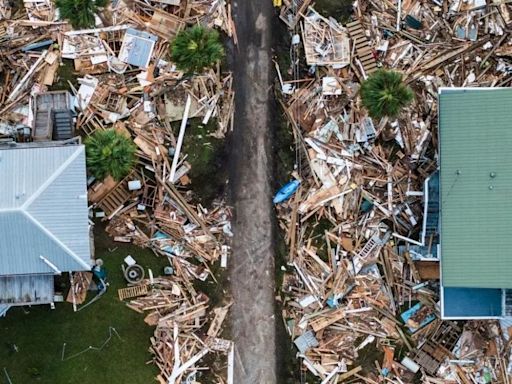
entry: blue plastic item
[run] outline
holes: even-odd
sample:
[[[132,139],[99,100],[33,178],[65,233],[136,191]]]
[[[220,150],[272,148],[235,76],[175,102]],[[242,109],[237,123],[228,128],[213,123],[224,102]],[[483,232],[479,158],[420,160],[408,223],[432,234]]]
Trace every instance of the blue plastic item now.
[[[52,39],[49,39],[45,40],[34,43],[29,44],[21,48],[22,52],[25,52],[37,50],[48,46],[54,43],[54,40]]]
[[[298,180],[292,180],[281,188],[276,194],[273,200],[273,204],[278,204],[283,202],[290,198],[296,191],[300,185],[300,181]]]
[[[98,289],[101,293],[105,288],[105,281],[107,277],[107,272],[105,268],[101,266],[98,265],[94,267],[92,271],[94,276],[100,281],[97,283]]]
[[[337,308],[339,304],[338,299],[333,295],[331,295],[327,300],[326,302],[329,307],[332,308]]]

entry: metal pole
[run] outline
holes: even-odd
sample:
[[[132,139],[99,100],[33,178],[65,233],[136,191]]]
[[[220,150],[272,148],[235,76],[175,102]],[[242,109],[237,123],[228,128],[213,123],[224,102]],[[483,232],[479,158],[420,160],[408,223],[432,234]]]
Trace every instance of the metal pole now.
[[[9,375],[8,374],[6,367],[3,368],[4,372],[4,373],[8,382],[8,384],[13,384],[11,380]]]

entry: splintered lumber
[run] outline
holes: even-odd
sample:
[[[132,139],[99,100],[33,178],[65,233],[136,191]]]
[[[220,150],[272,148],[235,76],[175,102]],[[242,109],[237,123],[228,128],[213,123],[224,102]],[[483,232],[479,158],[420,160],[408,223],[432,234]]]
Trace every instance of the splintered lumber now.
[[[181,195],[170,182],[165,182],[159,178],[159,182],[163,185],[164,188],[170,195],[180,206],[185,212],[190,219],[191,220],[202,228],[206,235],[210,232],[204,222],[193,209],[190,208],[189,204],[185,201]]]
[[[93,276],[91,272],[77,272],[72,274],[71,280],[72,284],[70,288],[67,296],[66,301],[75,305],[80,305],[85,301],[89,287],[92,281]]]
[[[24,76],[18,83],[17,85],[7,98],[7,102],[13,101],[28,84],[28,82],[35,72],[40,68],[40,65],[44,60],[49,51],[44,51],[41,55],[36,61],[30,68]]]
[[[183,364],[176,367],[172,370],[171,376],[168,381],[173,384],[177,378],[189,368],[191,367],[201,359],[209,352],[209,348],[204,348],[190,359]]]
[[[209,312],[209,298],[197,288],[196,281],[218,281],[211,265],[228,254],[232,215],[230,208],[220,199],[206,206],[192,202],[201,200],[191,186],[203,181],[191,179],[192,163],[188,158],[197,154],[185,152],[186,127],[192,117],[214,129],[207,136],[221,141],[232,127],[235,106],[234,76],[219,65],[191,75],[177,68],[167,55],[172,41],[181,30],[196,25],[224,31],[236,44],[236,31],[232,17],[230,0],[163,0],[122,2],[99,12],[100,18],[111,26],[76,30],[66,21],[53,21],[57,16],[56,4],[49,0],[25,0],[20,11],[4,0],[0,5],[0,52],[2,56],[0,88],[0,137],[6,142],[38,141],[37,145],[61,145],[80,142],[79,137],[90,137],[110,129],[134,143],[135,158],[131,173],[120,180],[109,176],[102,181],[88,171],[87,184],[87,201],[93,218],[104,220],[106,233],[116,242],[128,243],[148,249],[168,262],[164,277],[155,275],[160,271],[149,271],[150,278],[137,285],[120,288],[116,294],[130,309],[144,315],[144,322],[155,329],[151,342],[152,363],[159,369],[158,380],[165,383],[191,381],[190,373],[204,369],[211,361],[202,361],[203,350],[229,358],[227,373],[211,370],[212,380],[233,383],[233,346],[227,341],[228,348],[214,351],[206,347],[208,337],[220,334],[227,314],[227,306]],[[85,301],[92,274],[70,272],[70,291],[65,296],[74,308]],[[63,69],[73,71],[73,81],[63,79]],[[182,120],[179,133],[174,131],[173,123]],[[63,82],[70,91],[48,91],[53,88],[61,89]],[[179,332],[174,334],[173,324],[179,325]]]
[[[511,84],[510,14],[511,2],[386,0],[354,2],[350,22],[343,25],[326,13],[319,14],[313,8],[296,12],[305,2],[284,0],[280,15],[292,36],[289,68],[278,67],[278,99],[295,139],[295,162],[292,177],[300,181],[300,188],[288,199],[276,205],[277,217],[289,249],[280,298],[287,331],[300,352],[298,356],[303,366],[323,384],[348,381],[371,383],[381,380],[404,383],[418,379],[425,382],[479,382],[484,372],[490,381],[509,383],[511,374],[505,367],[512,353],[509,329],[487,320],[462,321],[458,330],[446,331],[449,322],[440,319],[439,303],[444,304],[439,285],[440,239],[439,216],[442,199],[439,190],[439,93],[442,88],[462,89],[503,87]],[[399,73],[414,95],[414,101],[404,107],[393,117],[374,118],[362,100],[362,82],[373,77],[377,69]],[[347,371],[361,356],[360,351],[370,344],[387,358],[371,372]],[[348,33],[350,44],[350,65],[330,63],[336,32]],[[395,347],[406,352],[403,362],[395,361]],[[507,335],[503,338],[498,336],[498,327]],[[315,65],[313,70],[304,64]]]
[[[342,319],[345,317],[345,312],[342,310],[334,310],[319,316],[321,317],[312,321],[311,321],[310,325],[313,330],[317,332]]]
[[[213,319],[207,332],[207,335],[211,337],[216,337],[219,333],[221,329],[222,324],[224,321],[227,315],[230,306],[228,304],[228,306],[216,308],[213,310],[215,315],[214,319]]]
[[[361,366],[357,366],[359,367],[354,368],[349,371],[342,374],[338,376],[338,381],[346,380],[347,379],[355,375],[361,371],[362,371],[362,367]]]

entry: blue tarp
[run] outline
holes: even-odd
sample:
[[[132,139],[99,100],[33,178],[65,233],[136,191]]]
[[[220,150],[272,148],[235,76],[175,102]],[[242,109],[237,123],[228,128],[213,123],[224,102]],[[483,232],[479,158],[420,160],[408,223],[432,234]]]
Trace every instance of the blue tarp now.
[[[172,256],[181,254],[181,248],[178,246],[165,245],[160,248],[160,250]],[[171,239],[171,237],[165,233],[160,231],[156,231],[152,239],[155,240],[166,240]]]

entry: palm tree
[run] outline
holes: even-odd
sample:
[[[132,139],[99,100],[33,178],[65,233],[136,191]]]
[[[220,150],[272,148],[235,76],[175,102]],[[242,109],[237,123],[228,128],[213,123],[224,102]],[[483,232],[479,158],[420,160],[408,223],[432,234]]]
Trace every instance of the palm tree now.
[[[97,179],[102,180],[109,175],[118,181],[124,178],[132,169],[136,162],[136,157],[135,155],[136,147],[130,138],[112,129],[98,131],[85,140],[87,160],[87,166],[89,170]]]
[[[224,55],[224,49],[219,39],[219,35],[216,30],[210,29],[197,25],[179,32],[172,44],[170,50],[172,61],[176,64],[177,68],[188,73],[201,72],[206,68],[209,68],[222,59]]]
[[[401,109],[409,104],[413,99],[413,90],[402,82],[402,76],[399,72],[384,70],[379,70],[370,75],[368,79],[363,82],[361,88],[361,95],[363,106],[366,107],[371,117],[379,119],[385,116],[392,117],[397,117]]]
[[[56,0],[56,5],[60,12],[61,19],[62,18],[69,21],[74,28],[89,28],[95,26],[95,15],[98,11],[98,9],[107,5],[108,0]]]

